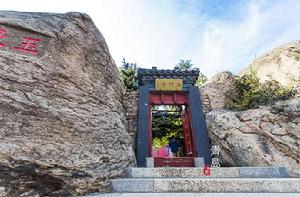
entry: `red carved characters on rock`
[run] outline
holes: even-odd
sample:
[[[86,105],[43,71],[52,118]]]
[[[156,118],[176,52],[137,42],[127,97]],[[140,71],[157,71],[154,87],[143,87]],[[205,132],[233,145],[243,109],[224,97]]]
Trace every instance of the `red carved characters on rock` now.
[[[0,39],[4,39],[8,37],[10,36],[7,34],[5,29],[1,28],[0,29]],[[1,42],[0,43],[0,47],[5,47],[6,45]]]
[[[14,49],[22,52],[29,53],[33,55],[37,55],[38,52],[37,47],[37,43],[41,41],[41,39],[37,38],[26,37],[22,37],[23,41],[21,42],[19,46],[11,47]],[[3,47],[10,47],[12,46],[8,46],[2,42],[2,39],[5,39],[9,37],[9,34],[7,34],[7,30],[1,27],[0,28],[0,48]]]
[[[22,43],[21,41],[22,46],[18,47],[12,47],[16,50],[17,50],[35,55],[39,52],[37,50],[36,43],[37,43],[41,41],[39,38],[32,38],[26,37],[22,37],[23,39]]]

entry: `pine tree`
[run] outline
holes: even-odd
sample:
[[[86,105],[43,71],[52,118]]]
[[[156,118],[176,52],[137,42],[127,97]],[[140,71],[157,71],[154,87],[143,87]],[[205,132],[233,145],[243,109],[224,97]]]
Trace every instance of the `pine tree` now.
[[[187,69],[188,70],[192,68],[193,67],[193,63],[192,65],[191,60],[184,60],[180,59],[178,64],[175,66],[177,67],[181,70],[183,70]]]
[[[124,83],[128,91],[129,90],[137,90],[138,88],[137,68],[137,67],[136,63],[130,63],[126,62],[125,58],[123,58],[122,62],[122,66],[119,68],[121,76],[122,76],[123,80]]]

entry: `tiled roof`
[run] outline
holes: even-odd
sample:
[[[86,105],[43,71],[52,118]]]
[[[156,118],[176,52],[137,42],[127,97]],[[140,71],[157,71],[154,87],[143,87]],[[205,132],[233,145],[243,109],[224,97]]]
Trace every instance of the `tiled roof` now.
[[[169,69],[162,69],[160,70],[155,67],[151,68],[153,69],[147,69],[139,68],[138,71],[138,75],[139,85],[143,85],[147,83],[155,83],[155,79],[160,78],[170,78],[183,79],[185,83],[194,85],[199,75],[199,70],[198,68],[189,70]]]

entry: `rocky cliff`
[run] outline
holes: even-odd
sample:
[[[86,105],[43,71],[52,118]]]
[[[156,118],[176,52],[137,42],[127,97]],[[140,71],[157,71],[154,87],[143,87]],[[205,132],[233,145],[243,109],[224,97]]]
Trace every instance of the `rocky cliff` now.
[[[230,99],[229,94],[234,91],[235,77],[232,73],[226,71],[215,75],[211,78],[204,84],[200,87],[200,90],[203,108],[204,112],[207,113],[213,110],[226,108],[229,104],[231,100]]]
[[[203,107],[206,113],[206,121],[208,128],[210,137],[213,145],[218,145],[221,149],[220,160],[221,158],[221,166],[277,166],[283,166],[287,168],[291,176],[300,176],[300,98],[292,100],[280,101],[271,106],[262,106],[256,109],[247,110],[238,112],[239,111],[226,110],[227,106],[231,99],[231,94],[234,89],[235,76],[227,72],[223,72],[214,76],[200,88],[203,102]]]
[[[247,67],[242,71],[241,70],[240,76],[247,72],[252,68],[257,71],[258,76],[262,82],[268,80],[273,79],[277,81],[283,85],[289,85],[295,81],[293,80],[300,80],[300,41],[295,41],[276,48],[257,58]]]
[[[107,191],[109,178],[121,176],[125,167],[135,165],[135,160],[132,148],[132,141],[126,129],[126,118],[122,103],[124,88],[118,74],[118,70],[111,57],[104,39],[93,23],[89,16],[79,13],[56,14],[38,13],[0,12],[0,176],[0,185],[1,195],[13,196],[58,195],[56,196],[75,195],[99,191]]]
[[[222,160],[222,166],[283,166],[288,168],[290,176],[300,176],[300,99],[295,100],[279,101],[273,105],[268,107],[264,106],[258,109],[254,109],[238,112],[226,110],[214,110],[207,114],[206,115],[206,120],[213,146],[214,145],[219,145],[221,149],[220,159]]]

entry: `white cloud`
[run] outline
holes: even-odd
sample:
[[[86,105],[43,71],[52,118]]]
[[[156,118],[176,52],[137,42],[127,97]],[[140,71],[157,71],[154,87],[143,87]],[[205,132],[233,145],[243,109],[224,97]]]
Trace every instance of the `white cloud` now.
[[[117,64],[120,64],[122,58],[126,57],[128,61],[136,62],[140,65],[147,67],[156,66],[167,68],[172,67],[177,63],[179,58],[192,58],[188,52],[189,46],[196,42],[196,39],[191,42],[191,38],[196,38],[200,36],[195,36],[195,24],[199,24],[200,17],[194,14],[195,2],[191,1],[183,8],[171,0],[160,1],[134,0],[106,0],[76,1],[64,0],[45,1],[41,3],[41,1],[27,0],[25,4],[21,4],[14,0],[3,2],[1,9],[8,9],[22,11],[39,11],[58,12],[79,11],[88,13],[92,18],[104,36],[110,49],[111,53]]]
[[[92,17],[99,29],[103,33],[115,62],[120,66],[121,58],[126,57],[128,61],[136,62],[140,65],[146,67],[157,66],[163,68],[171,68],[181,59],[189,59],[205,73],[210,76],[222,70],[238,71],[250,63],[253,59],[255,54],[259,55],[277,46],[300,38],[300,28],[299,21],[300,1],[295,0],[275,1],[247,1],[243,4],[235,4],[228,14],[237,17],[220,17],[216,15],[211,16],[205,12],[206,8],[202,1],[180,1],[166,0],[162,1],[144,0],[90,0],[86,1],[74,0],[57,0],[47,1],[29,0],[25,1],[12,0],[1,2],[1,10],[61,12],[78,11],[87,13]]]
[[[182,12],[178,12],[178,7],[173,5],[171,1],[162,1],[162,3],[147,1],[127,1],[126,5],[122,6],[119,6],[117,10],[110,5],[105,9],[110,10],[114,10],[114,17],[119,19],[114,21],[106,20],[99,21],[104,18],[104,14],[96,22],[102,25],[98,26],[103,33],[109,45],[111,52],[114,57],[116,62],[119,63],[122,57],[126,57],[128,61],[132,61],[136,62],[140,65],[148,67],[154,66],[165,67],[173,67],[179,58],[185,58],[186,52],[191,44],[191,38],[195,32],[193,29],[196,23],[198,23],[199,19],[191,14],[192,6],[188,6]],[[115,25],[116,29],[112,29]]]
[[[216,20],[208,21],[205,26],[205,30],[203,36],[203,41],[199,52],[200,56],[196,60],[201,65],[203,65],[203,69],[206,74],[211,75],[224,70],[229,70],[237,73],[242,68],[246,66],[254,59],[255,55],[259,55],[275,47],[294,40],[300,39],[300,28],[299,21],[300,1],[280,1],[275,2],[251,1],[250,3],[240,8],[242,16],[241,20],[232,21]]]

